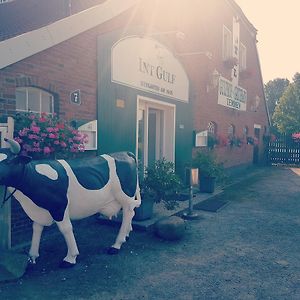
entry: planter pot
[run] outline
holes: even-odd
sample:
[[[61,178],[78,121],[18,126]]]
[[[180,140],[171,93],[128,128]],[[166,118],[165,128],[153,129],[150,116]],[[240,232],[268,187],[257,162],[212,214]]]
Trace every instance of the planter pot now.
[[[149,199],[145,200],[142,199],[142,201],[140,207],[135,208],[135,214],[133,218],[133,219],[137,221],[141,221],[149,219],[151,219],[151,218],[153,214],[153,209],[154,201]]]
[[[200,192],[213,193],[215,189],[216,177],[204,176],[200,176]]]

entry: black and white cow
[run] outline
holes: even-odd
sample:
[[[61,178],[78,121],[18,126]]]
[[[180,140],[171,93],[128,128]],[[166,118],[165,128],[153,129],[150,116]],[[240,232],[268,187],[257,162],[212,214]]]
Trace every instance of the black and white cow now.
[[[115,242],[109,249],[110,254],[117,253],[132,229],[132,219],[134,215],[134,208],[139,206],[141,202],[138,180],[136,159],[132,153],[122,152],[90,158],[69,160],[45,160],[33,161],[29,156],[20,155],[20,146],[16,141],[5,139],[11,148],[0,148],[0,185],[6,186],[11,194],[16,189],[14,196],[20,203],[26,213],[33,222],[33,235],[29,255],[30,259],[34,264],[39,254],[39,248],[42,231],[44,226],[49,226],[55,222],[65,239],[68,250],[67,254],[60,266],[69,267],[76,264],[76,258],[79,253],[72,229],[71,219],[81,219],[92,215],[98,212],[110,218],[118,213],[122,207],[123,217],[121,227]]]

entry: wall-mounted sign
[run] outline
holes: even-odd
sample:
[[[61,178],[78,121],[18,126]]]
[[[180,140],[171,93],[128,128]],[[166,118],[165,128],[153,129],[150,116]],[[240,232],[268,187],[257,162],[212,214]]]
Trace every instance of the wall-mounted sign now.
[[[233,66],[232,70],[231,75],[232,80],[230,81],[225,78],[221,76],[219,77],[218,94],[218,104],[238,110],[246,111],[247,91],[238,85],[239,83],[239,63],[238,63]],[[238,19],[235,17],[233,17],[233,37],[232,58],[239,62],[239,56],[240,34],[240,25]]]
[[[238,86],[233,85],[233,83],[225,78],[221,76],[220,76],[219,80],[218,93],[218,104],[239,110],[246,111],[247,94],[246,90]]]
[[[181,64],[167,48],[162,44],[150,38],[137,37],[133,36],[118,41],[112,48],[112,81],[141,90],[149,92],[182,101],[188,102],[189,94],[189,81],[185,71]]]
[[[74,104],[80,105],[81,103],[81,101],[80,90],[76,90],[70,93],[70,102]]]

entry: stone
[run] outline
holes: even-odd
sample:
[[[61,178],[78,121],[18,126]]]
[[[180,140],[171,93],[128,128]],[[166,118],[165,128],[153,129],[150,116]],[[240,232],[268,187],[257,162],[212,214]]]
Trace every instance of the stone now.
[[[178,240],[182,238],[185,232],[185,221],[181,218],[176,216],[172,216],[163,219],[156,222],[154,228],[156,235],[164,239],[169,240]]]
[[[0,255],[0,282],[2,282],[19,279],[23,276],[26,270],[28,261],[28,256],[24,254],[1,250]]]

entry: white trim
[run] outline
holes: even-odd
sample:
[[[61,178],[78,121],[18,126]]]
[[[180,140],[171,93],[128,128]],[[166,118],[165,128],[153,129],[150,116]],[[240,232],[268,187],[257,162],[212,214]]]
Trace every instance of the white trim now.
[[[71,38],[81,33],[112,19],[137,4],[139,0],[108,0],[103,3],[74,15],[65,18],[46,26],[0,42],[0,69],[1,69],[35,54],[47,49]]]
[[[254,128],[261,129],[261,125],[257,124],[254,124]]]
[[[173,124],[168,124],[173,126],[173,134],[172,138],[173,144],[173,148],[172,153],[169,153],[171,158],[170,161],[175,162],[175,153],[176,121],[176,105],[147,97],[139,95],[137,97],[136,120],[136,156],[138,159],[138,140],[139,112],[140,104],[142,101],[147,104],[146,107],[145,121],[145,125],[144,132],[145,132],[144,149],[148,149],[148,122],[147,117],[148,119],[148,108],[152,108],[162,110],[166,112],[168,111],[168,108],[172,109],[173,115]],[[164,121],[164,125],[163,138],[164,142],[166,138],[167,118],[171,118],[165,116]],[[144,163],[147,168],[148,156],[147,158],[148,152],[147,154],[147,150],[144,154]],[[166,154],[166,146],[163,142],[163,153]]]
[[[225,25],[223,23],[223,27],[222,46],[222,59],[224,60],[232,58],[233,54],[233,49],[232,51],[233,43],[233,34],[231,30]],[[226,47],[230,47],[228,49],[226,48],[225,50],[225,31],[230,37],[231,41],[229,41],[229,45],[226,44]]]

